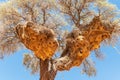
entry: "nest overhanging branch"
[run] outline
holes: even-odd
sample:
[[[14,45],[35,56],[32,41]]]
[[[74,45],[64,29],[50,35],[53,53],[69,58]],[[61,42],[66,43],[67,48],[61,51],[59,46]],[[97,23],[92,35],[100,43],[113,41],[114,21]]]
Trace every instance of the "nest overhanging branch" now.
[[[64,70],[68,70],[75,66],[80,66],[81,63],[89,56],[91,51],[94,50],[98,49],[100,47],[100,43],[104,40],[108,38],[110,38],[112,32],[114,28],[108,28],[104,25],[103,24],[98,16],[95,16],[91,22],[80,30],[79,29],[73,30],[71,33],[70,32],[66,38],[66,47],[64,48],[62,53],[60,57],[56,59],[52,59],[52,64],[55,70],[63,71]],[[43,60],[47,59],[51,59],[59,45],[57,39],[55,37],[55,33],[51,29],[43,27],[44,26],[38,26],[31,22],[28,22],[24,25],[18,24],[16,27],[17,34],[22,43],[29,49],[33,51],[36,57]]]

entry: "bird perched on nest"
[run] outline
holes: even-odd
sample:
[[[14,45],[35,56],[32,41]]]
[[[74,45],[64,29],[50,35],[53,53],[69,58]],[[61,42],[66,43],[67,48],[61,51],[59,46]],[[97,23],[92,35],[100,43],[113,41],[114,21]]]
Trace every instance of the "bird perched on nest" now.
[[[40,59],[44,60],[52,57],[58,47],[58,42],[56,38],[55,39],[55,34],[53,30],[46,28],[44,27],[46,26],[38,26],[36,25],[32,22],[27,22],[26,24],[22,25],[20,25],[20,24],[16,26],[16,30],[18,37],[21,41],[26,47],[27,48],[31,50],[36,54],[34,55]],[[26,36],[22,37],[23,33],[24,35]]]

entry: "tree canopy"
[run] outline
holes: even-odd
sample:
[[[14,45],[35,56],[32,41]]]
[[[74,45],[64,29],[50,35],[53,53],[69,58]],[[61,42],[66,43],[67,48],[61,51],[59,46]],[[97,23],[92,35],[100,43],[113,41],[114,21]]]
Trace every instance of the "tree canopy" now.
[[[59,71],[68,70],[75,66],[82,66],[82,71],[90,76],[94,75],[96,74],[96,70],[94,66],[94,62],[87,56],[90,56],[93,50],[97,58],[103,58],[103,56],[100,51],[100,49],[103,45],[107,45],[116,46],[116,43],[119,42],[120,28],[120,16],[119,9],[114,5],[110,3],[106,0],[8,0],[0,5],[0,23],[1,27],[0,34],[0,58],[4,57],[6,55],[12,54],[19,50],[24,49],[22,48],[29,49],[33,52],[32,53],[26,54],[24,56],[23,63],[27,68],[31,69],[32,73],[36,73],[37,72],[39,73],[40,68],[39,62],[40,64],[39,58],[43,60],[49,59],[49,63],[50,63],[49,67],[51,71],[51,65],[55,69],[52,70]]]

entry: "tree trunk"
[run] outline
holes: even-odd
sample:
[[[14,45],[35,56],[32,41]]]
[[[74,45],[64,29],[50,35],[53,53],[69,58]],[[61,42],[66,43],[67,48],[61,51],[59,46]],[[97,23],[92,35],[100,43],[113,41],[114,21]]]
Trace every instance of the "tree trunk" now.
[[[57,71],[54,71],[52,65],[51,67],[49,64],[50,62],[51,61],[47,59],[44,61],[40,59],[40,80],[54,80],[56,75]],[[49,70],[49,66],[50,66],[50,68]]]

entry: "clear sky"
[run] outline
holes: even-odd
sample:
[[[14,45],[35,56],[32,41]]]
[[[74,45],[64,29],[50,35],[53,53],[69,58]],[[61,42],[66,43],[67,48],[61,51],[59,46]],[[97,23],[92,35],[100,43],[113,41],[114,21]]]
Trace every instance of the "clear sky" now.
[[[97,69],[97,75],[93,77],[89,77],[86,75],[82,75],[80,72],[80,68],[74,68],[69,71],[59,72],[58,71],[58,75],[57,75],[55,80],[120,80],[120,54],[114,49],[110,47],[105,47],[103,50],[105,54],[105,59],[101,61],[96,59],[95,58],[96,65],[95,65]],[[28,70],[23,66],[22,61],[23,57],[23,53],[24,53],[28,52],[25,50],[21,50],[23,51],[18,51],[18,52],[10,56],[6,56],[3,60],[0,60],[0,80],[39,80],[39,74],[33,75],[30,73],[30,70]],[[120,10],[120,0],[109,0],[109,2],[110,2],[117,5]],[[0,0],[0,2],[6,1],[4,0]],[[119,44],[118,49],[120,49],[120,45]]]

